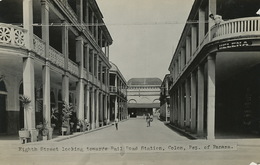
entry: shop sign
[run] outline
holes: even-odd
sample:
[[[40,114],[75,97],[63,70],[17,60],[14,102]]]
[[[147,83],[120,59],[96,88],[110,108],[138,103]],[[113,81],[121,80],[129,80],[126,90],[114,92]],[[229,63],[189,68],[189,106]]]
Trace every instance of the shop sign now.
[[[244,41],[235,41],[223,43],[218,45],[218,49],[220,50],[233,48],[242,47],[250,46],[252,45],[252,41],[246,40],[242,40]]]

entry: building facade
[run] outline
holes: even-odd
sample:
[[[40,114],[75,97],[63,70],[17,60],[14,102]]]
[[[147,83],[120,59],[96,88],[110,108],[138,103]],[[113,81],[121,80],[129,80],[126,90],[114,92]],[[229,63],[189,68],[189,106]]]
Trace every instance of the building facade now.
[[[90,128],[94,129],[100,126],[100,120],[103,126],[104,119],[108,117],[109,79],[108,81],[110,67],[109,60],[109,47],[112,43],[112,39],[103,21],[103,17],[95,0],[89,0],[85,1],[81,0],[70,1],[64,0],[9,0],[0,2],[0,18],[1,22],[0,29],[0,95],[1,128],[0,133],[6,133],[8,134],[17,133],[19,129],[25,127],[31,132],[32,142],[34,139],[36,125],[45,120],[50,128],[52,123],[51,118],[52,108],[57,108],[61,111],[63,101],[72,104],[76,112],[76,118],[83,121],[86,117],[90,124]],[[31,99],[29,111],[24,111],[19,100],[19,95],[23,95]]]
[[[180,128],[195,134],[199,137],[210,139],[214,139],[216,134],[227,133],[237,135],[246,131],[248,134],[254,130],[259,132],[259,121],[260,117],[259,104],[260,93],[259,82],[260,58],[259,54],[260,46],[260,17],[255,14],[259,9],[260,2],[256,0],[247,1],[241,0],[232,1],[216,0],[195,0],[189,15],[177,47],[170,64],[169,69],[173,82],[170,88],[170,99],[171,109],[170,122]],[[214,22],[209,16],[210,14],[217,15],[221,15],[223,20]]]
[[[109,119],[110,121],[114,121],[117,117],[119,120],[120,121],[128,118],[127,99],[127,83],[125,79],[122,74],[118,68],[114,63],[110,62],[111,67],[112,66],[109,72],[110,86],[110,115]]]
[[[144,117],[144,115],[148,114],[152,115],[159,109],[160,105],[159,96],[160,98],[160,88],[162,81],[158,78],[131,78],[128,82],[127,97],[128,95],[128,112],[131,118],[132,117]]]
[[[161,85],[160,100],[160,120],[162,120],[168,122],[170,118],[170,103],[169,86],[170,88],[172,81],[171,83],[171,79],[170,74],[169,74],[165,75],[165,76]]]

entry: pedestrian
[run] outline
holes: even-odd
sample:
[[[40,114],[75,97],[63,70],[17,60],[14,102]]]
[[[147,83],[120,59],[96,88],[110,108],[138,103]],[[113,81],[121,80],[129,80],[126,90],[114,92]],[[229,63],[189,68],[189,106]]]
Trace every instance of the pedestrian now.
[[[147,127],[150,127],[150,122],[151,122],[150,118],[150,114],[148,113],[146,116]]]
[[[117,117],[115,120],[115,125],[117,131],[118,129],[118,123],[119,121]]]

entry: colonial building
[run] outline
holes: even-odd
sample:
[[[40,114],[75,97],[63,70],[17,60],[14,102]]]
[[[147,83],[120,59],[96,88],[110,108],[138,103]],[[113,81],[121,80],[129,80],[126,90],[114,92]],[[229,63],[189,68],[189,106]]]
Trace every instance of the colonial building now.
[[[127,102],[127,83],[125,79],[122,74],[118,68],[114,63],[110,62],[111,67],[112,66],[109,72],[110,84],[110,114],[109,119],[110,121],[114,121],[115,118],[118,118],[120,120],[122,120],[127,119],[128,115]]]
[[[127,97],[128,95],[128,112],[131,118],[132,117],[142,117],[148,113],[151,115],[160,107],[160,103],[159,99],[160,95],[160,87],[162,83],[162,81],[158,78],[131,78],[128,82]]]
[[[160,116],[159,116],[161,120],[168,121],[169,121],[170,117],[170,101],[169,88],[172,82],[171,83],[171,79],[170,74],[169,74],[165,75],[165,76],[161,85],[160,100]]]
[[[170,98],[171,110],[170,121],[178,127],[203,138],[214,139],[217,134],[226,133],[237,135],[244,130],[249,132],[260,131],[259,123],[260,119],[260,88],[259,83],[260,65],[260,18],[256,13],[259,9],[260,1],[256,0],[245,1],[243,0],[195,0],[189,15],[185,26],[170,64],[169,69],[173,82],[170,88]],[[213,14],[213,18],[219,20],[212,20],[208,15]]]
[[[109,47],[112,43],[112,39],[103,21],[103,16],[95,0],[2,0],[0,3],[0,73],[1,77],[0,82],[0,133],[6,133],[8,134],[17,133],[19,129],[26,127],[31,133],[31,140],[35,141],[36,131],[34,127],[45,119],[49,129],[52,123],[50,118],[52,114],[52,109],[57,108],[61,111],[63,100],[67,103],[71,103],[76,111],[76,117],[80,120],[87,118],[90,123],[90,128],[94,129],[103,124],[104,119],[108,116],[109,81],[108,80],[110,64],[109,63]],[[19,100],[19,95],[23,95],[31,99],[29,111],[24,111]]]

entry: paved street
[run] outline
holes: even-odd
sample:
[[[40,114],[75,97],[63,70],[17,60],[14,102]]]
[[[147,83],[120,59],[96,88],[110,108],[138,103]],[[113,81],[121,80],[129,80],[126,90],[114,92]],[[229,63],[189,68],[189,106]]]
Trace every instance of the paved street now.
[[[0,164],[45,165],[99,165],[105,164],[112,165],[156,165],[160,164],[165,165],[171,164],[178,165],[186,164],[184,165],[239,165],[248,165],[252,162],[260,162],[260,143],[259,139],[227,139],[229,140],[221,139],[213,141],[201,140],[190,140],[174,132],[163,124],[162,122],[155,119],[151,124],[151,127],[147,127],[144,119],[130,119],[119,123],[119,130],[117,131],[113,125],[106,128],[84,134],[74,137],[71,136],[70,138],[66,136],[57,138],[51,141],[44,142],[30,143],[23,145],[18,145],[16,144],[1,146],[0,160],[1,160]],[[202,146],[208,146],[208,144],[232,144],[234,143],[239,145],[231,150],[204,150],[198,151],[194,150],[181,150],[185,144],[189,146],[197,144],[199,148],[203,149]],[[119,151],[117,151],[116,147],[125,146],[129,145],[132,146],[139,146],[139,151],[128,152],[126,149]],[[115,149],[110,148],[109,152],[101,151],[92,152],[90,146],[103,147],[114,145]],[[165,151],[153,150],[140,151],[142,146],[160,146],[164,147]],[[179,151],[176,151],[175,144],[179,145]],[[84,151],[79,150],[84,148]],[[58,140],[60,142],[54,142]]]
[[[188,139],[187,138],[176,133],[172,131],[161,122],[156,119],[152,122],[150,127],[147,127],[146,123],[144,119],[130,119],[119,123],[119,128],[120,129],[116,130],[114,125],[105,129],[80,136],[67,140],[59,142],[62,143],[79,143],[83,144],[94,143],[137,143],[135,142],[144,143],[165,143],[177,141],[185,141]]]

